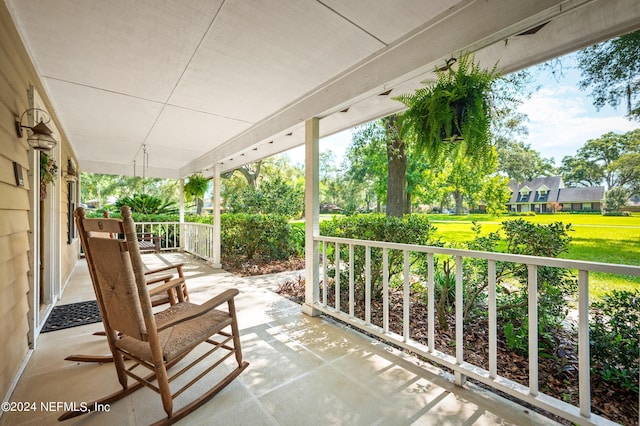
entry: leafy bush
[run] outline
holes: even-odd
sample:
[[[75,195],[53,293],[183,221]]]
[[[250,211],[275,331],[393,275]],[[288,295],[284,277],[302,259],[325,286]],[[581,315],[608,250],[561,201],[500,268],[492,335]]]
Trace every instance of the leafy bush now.
[[[538,326],[540,350],[549,354],[554,353],[555,342],[554,335],[559,329],[568,312],[567,299],[577,291],[577,282],[569,270],[550,267],[539,267],[537,271],[538,313]],[[570,224],[565,225],[560,222],[548,224],[536,224],[520,219],[512,221],[504,221],[502,230],[506,235],[507,253],[536,256],[555,257],[567,251],[571,238],[569,233],[572,229]],[[516,279],[516,285],[500,293],[498,312],[502,324],[512,324],[516,333],[511,337],[520,336],[520,341],[516,340],[513,348],[525,352],[528,347],[526,340],[528,335],[528,285],[527,287],[528,271],[524,265],[502,264],[497,267],[500,275],[506,278],[510,276]]]
[[[293,255],[299,257],[303,257],[305,252],[306,234],[304,226],[295,225],[291,225],[290,241],[292,249]]]
[[[174,203],[152,195],[144,194],[135,194],[131,197],[124,197],[117,200],[114,205],[118,213],[120,212],[120,208],[125,205],[131,208],[132,213],[138,213],[150,215],[175,213],[178,211],[178,207]]]
[[[622,207],[624,207],[627,201],[631,194],[629,192],[626,188],[620,186],[616,186],[611,188],[606,192],[605,197],[602,203],[603,211],[608,212],[619,212]]]
[[[277,177],[273,180],[263,181],[257,189],[251,186],[247,186],[241,191],[231,194],[227,202],[231,213],[272,214],[285,216],[290,218],[295,217],[299,217],[303,207],[304,201],[304,192],[302,188],[296,188],[280,177]]]
[[[374,214],[335,217],[329,221],[320,222],[320,231],[321,235],[355,239],[423,245],[436,245],[440,242],[433,240],[432,234],[436,230],[425,215],[407,215],[401,218]],[[382,249],[372,248],[371,253],[371,279],[372,297],[379,298],[382,294],[383,270],[383,254]],[[364,294],[364,288],[366,273],[365,247],[354,247],[353,271],[357,289]],[[403,271],[403,252],[391,249],[388,253],[389,274],[387,279],[391,280]],[[328,262],[329,276],[335,276],[335,249],[334,245],[328,245],[326,254]],[[348,250],[340,250],[341,265],[348,265],[349,259]],[[412,263],[416,262],[420,256],[414,255]],[[347,275],[340,282],[347,282]]]
[[[223,214],[221,218],[221,235],[222,255],[230,257],[241,255],[251,259],[255,256],[261,256],[280,260],[287,259],[294,253],[291,241],[291,228],[285,216],[250,214]]]
[[[251,258],[256,255],[278,259],[287,259],[291,256],[300,256],[304,255],[305,233],[304,228],[290,226],[285,217],[276,215],[225,214],[221,216],[221,244],[223,257],[244,256]],[[176,214],[156,215],[133,213],[132,216],[135,222],[178,222],[180,217]],[[213,215],[185,215],[185,222],[192,223],[213,224]],[[173,227],[161,227],[158,231],[163,243],[167,241],[174,241]],[[94,212],[86,214],[89,217],[102,217],[102,213]],[[111,217],[120,217],[120,212],[110,214]],[[175,235],[176,241],[179,236]]]
[[[466,244],[466,249],[491,252],[503,251],[508,253],[537,256],[555,257],[566,251],[571,240],[569,233],[572,227],[558,222],[546,225],[535,224],[521,219],[503,222],[501,232],[494,232],[481,236],[481,226],[474,222],[473,229],[475,233],[474,239]],[[508,345],[512,349],[526,356],[528,348],[528,270],[525,265],[508,262],[496,262],[496,271],[498,320]],[[547,354],[554,354],[555,342],[554,335],[559,329],[568,311],[566,300],[575,293],[577,286],[575,279],[567,270],[540,266],[538,270],[538,328],[540,339],[540,349]],[[488,278],[488,264],[485,259],[464,258],[463,269],[464,282],[463,286],[464,300],[463,314],[466,321],[473,316],[485,316],[487,311],[485,301],[487,296]],[[441,328],[445,311],[451,311],[455,306],[455,298],[451,298],[437,305]],[[447,263],[453,261],[447,257],[441,258],[444,273],[454,267]],[[439,281],[435,282],[437,295]]]
[[[593,372],[600,375],[604,380],[616,383],[625,389],[633,390],[636,394],[639,390],[638,376],[639,372],[639,366],[640,304],[640,289],[634,292],[613,290],[600,301],[593,303],[590,324],[590,339],[591,367]]]
[[[602,215],[605,216],[611,216],[626,217],[630,217],[632,216],[631,212],[627,211],[623,211],[619,212],[603,212]]]

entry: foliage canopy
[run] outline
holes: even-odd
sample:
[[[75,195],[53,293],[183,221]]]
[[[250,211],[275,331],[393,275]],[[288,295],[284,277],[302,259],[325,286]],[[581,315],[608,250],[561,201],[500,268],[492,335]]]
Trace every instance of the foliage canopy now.
[[[598,109],[607,104],[615,108],[624,100],[626,104],[628,118],[640,121],[640,31],[636,31],[617,38],[589,47],[577,53],[578,66],[581,71],[582,79],[579,83],[579,87],[583,90],[590,89],[594,104]]]

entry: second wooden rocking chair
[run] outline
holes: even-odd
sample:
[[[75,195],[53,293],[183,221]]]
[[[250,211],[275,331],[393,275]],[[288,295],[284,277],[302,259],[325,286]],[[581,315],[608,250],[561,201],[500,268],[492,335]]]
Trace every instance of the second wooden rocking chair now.
[[[163,310],[154,314],[148,286],[146,282],[134,225],[129,208],[125,206],[122,210],[122,219],[83,219],[82,230],[97,230],[127,236],[123,239],[86,235],[82,237],[92,255],[89,264],[108,341],[113,357],[117,376],[123,390],[82,406],[95,407],[112,403],[145,386],[159,393],[167,417],[158,423],[170,424],[182,418],[202,405],[235,379],[249,365],[242,358],[238,326],[236,316],[234,298],[239,292],[235,289],[228,289],[200,306],[183,299]],[[233,355],[236,367],[215,385],[208,387],[206,392],[178,410],[173,410],[173,399]],[[190,369],[197,367],[202,371],[192,380],[178,390],[172,391],[170,383]],[[192,361],[189,355],[199,345],[208,345],[207,353]],[[176,279],[160,284],[160,291],[183,285],[184,279]],[[65,413],[58,420],[64,420],[83,414],[83,411]],[[174,372],[172,368],[182,360],[189,361],[187,365]],[[150,370],[150,374],[145,375],[138,372],[141,368]],[[125,365],[125,359],[132,360],[133,365]],[[199,363],[209,361],[207,366],[202,367]],[[135,379],[133,383],[129,383],[129,378]],[[226,304],[227,309],[219,309]]]
[[[182,279],[184,284],[180,287],[169,288],[167,291],[159,291],[155,288],[150,290],[150,294],[153,307],[164,304],[174,304],[180,301],[189,301],[189,296],[186,284],[184,281],[183,263],[177,263],[158,268],[150,269],[145,268],[146,282],[149,286],[162,282],[168,282],[172,279]],[[116,238],[118,234],[111,232],[106,232],[98,226],[98,223],[104,224],[104,221],[86,221],[86,212],[84,208],[78,207],[74,213],[77,227],[88,266],[92,260],[92,254],[90,249],[87,245],[86,240],[89,236],[98,236],[106,238]],[[99,355],[73,354],[65,357],[65,360],[78,362],[97,362],[102,363],[113,362],[112,355]],[[89,267],[92,283],[96,282],[93,276],[93,269]],[[105,211],[102,218],[109,219],[109,214]],[[104,335],[104,331],[94,333],[94,335]]]

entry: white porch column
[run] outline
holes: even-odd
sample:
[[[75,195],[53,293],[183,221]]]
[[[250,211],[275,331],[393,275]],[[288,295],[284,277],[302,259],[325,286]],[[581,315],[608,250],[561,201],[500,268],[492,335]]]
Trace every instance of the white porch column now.
[[[213,268],[218,269],[222,269],[221,258],[221,197],[220,197],[221,181],[220,164],[216,163],[214,166],[213,185],[213,211],[214,215],[213,226]]]
[[[315,117],[306,121],[305,126],[305,233],[306,237],[305,248],[305,278],[306,282],[305,299],[302,310],[306,315],[316,316],[321,313],[313,307],[314,302],[318,300],[319,294],[319,245],[313,238],[319,235],[319,118]]]
[[[184,188],[184,177],[179,180],[179,219],[180,233],[179,242],[178,242],[180,250],[184,249],[183,235],[184,227],[182,224],[184,223],[185,211]]]
[[[184,178],[180,178],[182,179],[179,179],[179,221],[180,223],[184,223],[185,210],[184,189]]]

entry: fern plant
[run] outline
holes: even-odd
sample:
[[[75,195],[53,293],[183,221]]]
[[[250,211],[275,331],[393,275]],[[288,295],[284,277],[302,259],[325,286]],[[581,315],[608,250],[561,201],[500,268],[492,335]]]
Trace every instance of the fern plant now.
[[[191,197],[198,198],[202,198],[206,191],[210,179],[206,178],[201,174],[194,174],[189,177],[184,185],[184,193]]]
[[[201,174],[194,174],[189,177],[187,181],[184,185],[184,192],[186,196],[190,199],[195,201],[198,216],[202,213],[204,205],[203,201],[204,195],[207,189],[208,185],[210,179],[206,178]]]
[[[118,212],[121,207],[125,205],[130,207],[133,213],[137,213],[150,215],[167,214],[173,214],[178,212],[178,209],[176,205],[170,201],[167,201],[155,196],[147,194],[135,194],[132,196],[123,197],[117,200],[114,204]]]
[[[405,104],[408,108],[402,115],[401,130],[404,137],[410,134],[415,138],[417,147],[423,150],[432,161],[437,161],[452,151],[462,149],[465,155],[478,159],[482,158],[490,153],[490,128],[492,116],[491,92],[493,82],[498,76],[496,65],[490,70],[483,69],[473,62],[473,56],[464,53],[458,60],[456,69],[449,67],[445,70],[436,70],[437,80],[433,85],[416,90],[415,93],[400,96],[395,99]]]

